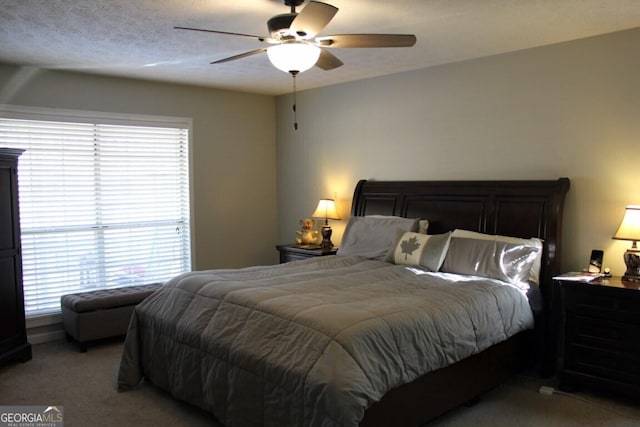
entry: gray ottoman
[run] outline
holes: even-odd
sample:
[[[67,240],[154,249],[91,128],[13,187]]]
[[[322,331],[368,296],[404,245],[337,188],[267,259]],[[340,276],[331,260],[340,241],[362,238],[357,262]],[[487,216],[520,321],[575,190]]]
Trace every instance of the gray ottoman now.
[[[162,286],[159,282],[153,284],[98,290],[61,296],[61,307],[64,330],[68,338],[72,338],[79,343],[81,352],[85,352],[87,342],[94,340],[125,335],[135,306]]]

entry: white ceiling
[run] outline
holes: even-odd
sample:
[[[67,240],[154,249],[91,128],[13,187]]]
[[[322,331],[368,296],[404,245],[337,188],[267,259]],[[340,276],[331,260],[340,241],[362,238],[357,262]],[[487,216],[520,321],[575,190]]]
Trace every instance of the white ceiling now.
[[[227,63],[211,65],[211,61],[266,46],[250,38],[174,30],[175,25],[268,36],[266,21],[274,15],[290,11],[281,0],[0,0],[0,62],[22,64],[50,68],[200,85],[274,95],[292,92],[291,76],[272,67],[265,53]],[[301,74],[297,80],[298,91],[318,87],[577,39],[640,26],[640,0],[324,0],[341,9],[320,35],[347,33],[408,33],[417,35],[417,44],[412,48],[339,49],[331,51],[345,63],[342,67],[329,71],[314,68]]]

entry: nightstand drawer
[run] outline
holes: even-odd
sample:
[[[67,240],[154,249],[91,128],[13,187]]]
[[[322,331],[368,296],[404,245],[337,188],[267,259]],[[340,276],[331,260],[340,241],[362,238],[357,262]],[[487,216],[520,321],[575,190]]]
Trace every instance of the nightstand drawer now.
[[[572,344],[567,350],[564,369],[579,372],[588,373],[589,375],[596,376],[626,383],[631,383],[636,385],[640,385],[640,360],[637,356],[616,352],[612,352],[582,345]]]
[[[303,247],[296,245],[277,245],[276,247],[280,255],[280,263],[284,263],[299,260],[321,256],[336,255],[338,248],[334,247],[327,249],[323,249],[319,247]]]
[[[640,393],[640,288],[623,281],[618,276],[590,282],[559,280],[562,307],[564,322],[564,348],[559,387],[571,388],[582,386],[597,388],[610,392],[637,397]]]
[[[569,340],[574,343],[594,346],[614,350],[618,350],[636,355],[640,355],[640,325],[631,323],[618,322],[578,315],[567,318],[566,332]]]
[[[308,255],[290,252],[282,254],[281,258],[281,262],[288,262],[310,258],[310,256]]]
[[[590,315],[601,318],[619,320],[617,321],[634,322],[640,324],[640,296],[628,292],[627,295],[620,295],[617,289],[609,289],[608,292],[602,292],[602,289],[594,287],[593,289],[589,288],[590,285],[582,285],[581,288],[571,289],[571,291],[566,293],[566,310],[574,312],[578,312],[583,315]]]

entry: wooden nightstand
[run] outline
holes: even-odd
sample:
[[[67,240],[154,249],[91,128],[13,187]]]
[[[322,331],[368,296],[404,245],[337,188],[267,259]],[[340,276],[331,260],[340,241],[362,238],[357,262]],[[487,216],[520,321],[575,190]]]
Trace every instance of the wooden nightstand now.
[[[564,326],[564,348],[560,378],[560,387],[569,390],[577,386],[593,387],[610,392],[635,397],[640,396],[640,283],[622,282],[619,277],[598,279],[591,282],[568,281],[560,279],[555,282],[560,286]]]
[[[335,255],[338,249],[336,246],[330,249],[314,249],[304,248],[294,244],[288,245],[277,245],[276,247],[280,254],[280,263],[284,263],[297,260],[319,256]]]

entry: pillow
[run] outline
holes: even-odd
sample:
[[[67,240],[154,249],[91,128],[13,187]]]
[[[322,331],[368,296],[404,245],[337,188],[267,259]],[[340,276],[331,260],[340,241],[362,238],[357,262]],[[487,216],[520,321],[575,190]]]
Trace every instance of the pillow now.
[[[357,255],[372,259],[383,260],[395,242],[397,231],[416,231],[418,226],[418,220],[391,216],[353,216],[349,218],[337,255]]]
[[[526,239],[499,235],[492,235],[466,230],[457,229],[452,232],[452,237],[469,238],[479,239],[494,240],[510,243],[520,244],[533,247],[539,249],[531,269],[528,281],[539,284],[543,250],[543,243],[541,239],[535,238]]]
[[[451,233],[435,235],[429,235],[422,233],[409,232],[400,233],[395,244],[389,252],[385,261],[403,265],[420,266],[434,272],[439,270],[445,258],[449,245]]]
[[[442,271],[452,273],[478,276],[496,279],[510,283],[522,283],[528,280],[531,268],[540,249],[531,246],[497,240],[462,238],[452,236],[446,257],[441,268]]]
[[[418,219],[418,224],[417,231],[418,233],[427,234],[429,225],[429,220],[425,219]],[[392,216],[374,215],[370,215],[369,218],[401,218],[403,217]]]

